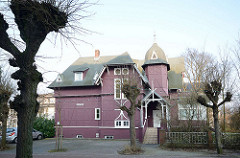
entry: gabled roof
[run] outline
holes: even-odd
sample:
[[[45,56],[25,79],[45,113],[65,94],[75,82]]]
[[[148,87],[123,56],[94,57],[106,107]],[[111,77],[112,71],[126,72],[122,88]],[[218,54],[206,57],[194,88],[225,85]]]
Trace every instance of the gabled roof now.
[[[96,59],[95,61],[93,57],[81,57],[78,59],[71,65],[61,74],[57,77],[59,78],[60,76],[61,80],[60,82],[56,80],[49,85],[49,88],[62,87],[66,87],[87,86],[92,86],[97,85],[97,82],[105,70],[106,66],[117,65],[134,65],[134,63],[128,53],[124,53],[119,56],[106,56],[100,57],[97,61]],[[84,77],[82,81],[75,81],[74,78],[74,73],[77,72],[84,72]]]
[[[141,103],[142,103],[148,100],[149,99],[153,99],[151,98],[149,97],[153,97],[157,102],[157,100],[163,102],[165,104],[170,104],[168,102],[157,93],[156,94],[155,90],[150,90],[145,93],[145,97],[142,99]]]
[[[102,64],[85,64],[87,63],[80,65],[72,65],[70,66],[61,74],[62,80],[61,82],[57,82],[56,80],[49,85],[49,88],[60,87],[67,87],[84,86],[93,86],[97,78],[94,78],[95,75],[99,75],[101,71],[104,67]],[[86,73],[85,76],[82,81],[74,81],[74,72],[76,72],[75,70],[81,69],[87,67],[88,69],[83,73]]]
[[[128,53],[126,52],[122,54],[123,55],[118,56],[107,62],[106,61],[106,65],[131,65],[135,64]]]

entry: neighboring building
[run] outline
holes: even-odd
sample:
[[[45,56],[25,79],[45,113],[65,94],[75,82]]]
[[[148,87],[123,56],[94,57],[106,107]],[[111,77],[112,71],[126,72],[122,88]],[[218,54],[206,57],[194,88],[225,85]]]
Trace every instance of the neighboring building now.
[[[17,127],[17,112],[13,109],[9,109],[9,111],[7,123],[7,127]]]
[[[131,58],[127,52],[118,56],[100,56],[100,50],[95,50],[95,57],[80,57],[61,74],[57,78],[49,87],[54,90],[56,101],[56,110],[55,121],[63,126],[63,136],[69,138],[75,137],[82,138],[129,139],[129,127],[130,123],[127,114],[119,109],[119,105],[131,106],[129,102],[121,92],[121,86],[124,78],[136,78],[140,79],[141,89],[141,93],[139,97],[141,101],[141,107],[137,109],[135,120],[137,138],[142,141],[148,127],[168,129],[172,126],[179,126],[179,109],[177,105],[179,94],[182,89],[182,73],[184,73],[184,59],[180,57],[167,59],[162,49],[156,43],[155,42],[145,55],[145,60],[136,60]]]
[[[55,99],[53,95],[54,95],[53,93],[49,93],[47,94],[43,94],[39,95],[37,99],[39,103],[40,104],[39,109],[37,116],[41,116],[45,117],[49,119],[54,119],[55,115]]]
[[[42,94],[38,96],[37,100],[40,104],[39,110],[37,116],[41,116],[45,117],[49,119],[54,119],[55,115],[55,99],[52,92],[48,94]],[[17,127],[17,112],[13,109],[9,109],[9,113],[7,123],[7,127]]]

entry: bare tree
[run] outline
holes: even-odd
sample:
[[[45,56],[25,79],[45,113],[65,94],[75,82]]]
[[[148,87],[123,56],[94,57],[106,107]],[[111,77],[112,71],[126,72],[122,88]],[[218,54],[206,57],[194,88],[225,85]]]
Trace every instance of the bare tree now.
[[[240,37],[236,42],[236,46],[234,50],[233,49],[234,56],[235,61],[234,59],[234,64],[237,74],[237,75],[240,81]]]
[[[135,120],[135,115],[137,107],[139,107],[141,106],[140,99],[138,99],[138,98],[140,94],[141,93],[139,84],[140,82],[140,78],[133,74],[128,74],[130,75],[122,76],[121,90],[121,91],[128,100],[130,102],[130,106],[126,106],[125,104],[126,102],[119,105],[119,108],[127,113],[130,120],[130,126],[129,130],[130,134],[130,148],[131,152],[135,152],[133,153],[139,152],[136,143],[136,139]],[[137,74],[136,72],[135,74]]]
[[[202,90],[202,86],[203,78],[209,66],[212,62],[213,60],[211,56],[207,53],[205,52],[201,52],[195,49],[189,49],[191,48],[187,49],[185,53],[183,54],[185,63],[185,69],[186,69],[184,77],[187,78],[187,82],[185,83],[184,84],[184,90],[190,91],[193,93],[197,93],[201,91]],[[187,87],[190,86],[190,88]]]
[[[230,81],[228,77],[230,73],[231,69],[228,58],[225,56],[221,56],[219,63],[216,58],[214,61],[211,56],[206,53],[198,51],[194,49],[188,49],[185,56],[186,76],[188,80],[187,84],[190,84],[190,89],[186,89],[189,93],[196,94],[197,102],[198,102],[208,108],[212,108],[212,114],[214,122],[214,127],[216,138],[216,145],[217,151],[220,155],[222,152],[221,135],[220,130],[218,114],[219,114],[219,107],[225,103],[231,100],[232,94],[228,91],[225,93],[227,81]],[[219,103],[220,98],[223,100]],[[207,96],[203,96],[204,93]],[[209,121],[209,115],[208,117],[208,123]],[[212,104],[208,103],[211,102]]]
[[[10,105],[18,114],[18,139],[16,153],[16,157],[22,158],[28,157],[32,157],[32,135],[33,121],[39,108],[39,104],[36,100],[37,96],[37,89],[38,83],[42,81],[42,74],[37,71],[37,67],[35,63],[35,58],[41,44],[49,33],[52,32],[60,33],[63,37],[70,38],[71,33],[82,32],[86,31],[78,25],[80,20],[85,17],[78,12],[82,10],[87,6],[89,6],[87,1],[59,0],[60,1],[52,0],[11,0],[9,2],[11,11],[14,15],[14,20],[20,33],[20,36],[26,48],[19,49],[16,45],[16,41],[9,37],[7,30],[9,26],[2,13],[0,13],[0,48],[11,54],[12,58],[9,60],[9,64],[14,67],[19,68],[11,77],[16,80],[18,80],[18,89],[21,95],[17,95],[14,100]]]
[[[204,87],[203,86],[204,79],[205,73],[210,66],[213,61],[213,60],[212,56],[207,53],[206,52],[195,49],[188,48],[183,55],[184,56],[185,68],[186,69],[184,77],[188,80],[187,81],[183,83],[183,88],[186,93],[185,92],[182,100],[181,98],[181,103],[182,101],[184,105],[190,106],[189,108],[196,106],[198,94],[202,92]],[[207,108],[207,123],[208,127],[210,123],[209,111],[211,111]],[[191,116],[189,119],[191,120]],[[192,121],[188,122],[191,123]]]
[[[218,154],[222,154],[223,153],[222,149],[221,136],[219,121],[219,107],[225,103],[231,101],[232,95],[230,91],[227,91],[225,96],[223,99],[221,95],[220,95],[223,91],[225,79],[225,75],[226,77],[230,71],[225,67],[229,64],[223,61],[224,62],[220,62],[222,63],[217,62],[214,64],[209,68],[208,69],[206,73],[206,77],[204,80],[204,93],[207,97],[211,104],[204,97],[199,95],[197,101],[201,104],[212,109],[213,111],[212,115],[213,115],[214,120],[214,124],[215,136],[217,152]],[[221,103],[219,100],[222,98],[222,99]]]
[[[6,136],[7,122],[9,110],[9,107],[8,102],[11,96],[14,92],[13,84],[11,84],[10,80],[10,76],[8,76],[2,72],[2,68],[0,68],[0,120],[2,123],[2,133],[1,148],[2,150],[6,148]]]
[[[232,109],[230,111],[230,121],[229,125],[231,129],[231,131],[238,132],[240,132],[240,123],[239,125],[240,119],[240,100],[235,100],[234,105],[236,106],[232,107]]]

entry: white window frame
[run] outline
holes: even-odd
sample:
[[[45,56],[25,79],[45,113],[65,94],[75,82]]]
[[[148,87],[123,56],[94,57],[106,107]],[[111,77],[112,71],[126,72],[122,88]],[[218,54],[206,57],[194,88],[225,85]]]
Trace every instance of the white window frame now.
[[[100,136],[100,134],[98,133],[96,133],[96,138],[99,138]]]
[[[114,136],[110,135],[106,135],[108,136],[104,136],[104,139],[114,139]]]
[[[84,137],[81,135],[76,135],[76,138],[82,139]]]
[[[61,75],[58,75],[56,79],[56,82],[62,82],[62,78]]]
[[[198,104],[193,107],[194,106],[186,105],[181,105],[179,104],[178,112],[178,116],[179,120],[189,120],[189,119],[193,113],[194,109],[195,110],[194,115],[192,120],[205,120],[207,119],[206,114],[207,116],[206,112],[206,108]]]
[[[129,68],[122,68],[122,74],[124,75],[129,75]],[[128,73],[124,74],[124,70],[127,70],[127,72]]]
[[[114,75],[121,75],[121,68],[114,68]],[[117,70],[119,70],[119,74],[116,73]]]
[[[83,79],[83,72],[76,72],[74,73],[75,75],[74,80],[77,81],[82,81]]]
[[[129,120],[115,120],[115,128],[129,128],[130,127],[130,123]]]
[[[122,92],[121,87],[122,89],[123,80],[129,80],[126,78],[122,80],[119,78],[115,78],[114,81],[114,99],[117,100],[124,99],[128,99],[126,97]],[[116,94],[117,89],[117,85],[116,81],[119,81],[120,83],[119,87],[120,89],[119,88],[120,93],[120,97],[117,97],[117,92]]]
[[[155,51],[153,51],[151,58],[153,60],[158,59],[158,57]],[[155,56],[155,57],[154,58],[154,56]]]
[[[95,108],[95,120],[100,120],[101,118],[101,109],[99,108]]]
[[[55,102],[55,98],[50,98],[50,103],[54,104]]]

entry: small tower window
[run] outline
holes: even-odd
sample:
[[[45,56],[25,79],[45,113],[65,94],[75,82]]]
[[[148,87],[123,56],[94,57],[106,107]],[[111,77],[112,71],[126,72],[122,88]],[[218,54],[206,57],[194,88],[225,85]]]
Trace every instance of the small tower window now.
[[[158,57],[155,51],[153,51],[152,54],[151,59],[158,59]]]

